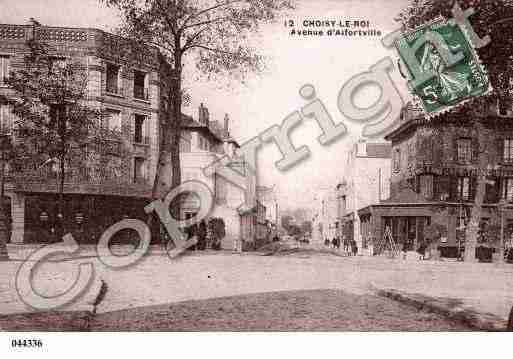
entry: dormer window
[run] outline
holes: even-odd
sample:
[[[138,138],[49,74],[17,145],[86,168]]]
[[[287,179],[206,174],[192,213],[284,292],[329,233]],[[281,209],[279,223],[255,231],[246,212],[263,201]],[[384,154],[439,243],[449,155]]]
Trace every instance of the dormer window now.
[[[108,63],[106,69],[106,91],[109,93],[116,94],[120,94],[119,82],[120,66],[113,64]]]

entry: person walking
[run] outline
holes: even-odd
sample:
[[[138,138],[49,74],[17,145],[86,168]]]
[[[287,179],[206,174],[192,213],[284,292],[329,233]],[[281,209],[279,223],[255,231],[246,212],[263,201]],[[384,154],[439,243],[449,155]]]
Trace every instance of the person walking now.
[[[353,238],[352,242],[352,246],[351,247],[353,256],[356,256],[357,254],[358,249],[356,241]]]

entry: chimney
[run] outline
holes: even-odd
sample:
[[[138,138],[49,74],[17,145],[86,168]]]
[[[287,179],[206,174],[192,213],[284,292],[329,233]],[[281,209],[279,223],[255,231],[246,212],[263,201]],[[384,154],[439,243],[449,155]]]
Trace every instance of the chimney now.
[[[38,38],[38,34],[40,26],[41,28],[41,23],[39,22],[35,19],[31,17],[27,23],[27,24],[29,27],[27,32],[26,35],[27,40],[39,39]]]
[[[224,121],[224,131],[226,136],[229,136],[229,115],[227,114],[225,114]]]
[[[366,145],[366,141],[363,139],[359,139],[357,145],[357,156],[366,156],[367,154]]]
[[[198,112],[198,119],[199,123],[203,125],[208,126],[208,116],[209,118],[208,109],[202,104],[204,103],[201,103]]]

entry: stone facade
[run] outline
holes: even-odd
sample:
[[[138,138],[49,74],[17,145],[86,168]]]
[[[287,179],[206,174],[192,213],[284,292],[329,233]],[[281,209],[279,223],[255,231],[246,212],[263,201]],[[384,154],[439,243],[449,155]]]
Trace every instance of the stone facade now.
[[[99,168],[88,170],[87,175],[77,174],[69,175],[64,186],[65,198],[81,198],[85,202],[84,198],[72,196],[93,196],[110,199],[121,207],[121,203],[127,198],[139,199],[142,207],[149,199],[156,167],[159,145],[159,113],[161,105],[161,72],[170,66],[164,61],[157,48],[137,44],[97,29],[48,27],[34,24],[26,25],[14,25],[0,24],[0,55],[10,71],[16,71],[23,67],[24,56],[27,52],[26,40],[36,38],[48,44],[54,55],[82,64],[87,72],[87,102],[93,107],[110,111],[119,123],[123,141],[114,146],[122,146],[117,168]],[[24,207],[28,198],[41,193],[56,194],[57,186],[51,168],[42,168],[36,172],[12,174],[12,179],[7,178],[6,190],[7,196],[11,198],[12,232],[12,242],[20,243],[27,239],[26,212],[36,209]],[[28,215],[35,218],[50,216],[49,223],[56,219],[51,207],[51,201],[38,200],[36,206],[41,213]],[[69,213],[71,217],[64,219],[72,221],[75,215],[82,216],[84,210],[79,208],[77,213]],[[0,92],[8,93],[9,89],[0,83]],[[39,226],[41,223],[33,223],[29,225]],[[122,216],[122,207],[117,216]],[[112,218],[113,222],[122,218]],[[86,213],[85,223],[88,219]]]
[[[225,223],[226,235],[221,244],[222,249],[239,251],[254,248],[261,235],[261,227],[265,220],[265,208],[262,214],[260,203],[256,202],[254,208],[246,210],[248,199],[242,189],[231,183],[216,172],[213,176],[206,176],[203,169],[215,163],[225,156],[234,156],[235,151],[239,146],[237,142],[230,137],[229,130],[229,120],[226,114],[223,126],[211,119],[207,108],[202,103],[198,110],[197,120],[192,117],[184,115],[181,138],[181,159],[182,181],[192,180],[200,181],[208,186],[214,195],[214,206],[210,216],[222,218]],[[181,206],[182,218],[192,218],[199,210],[200,202],[195,196],[188,196],[183,199]],[[249,198],[256,198],[256,176],[248,168],[247,164],[241,161],[238,170],[245,175],[250,193]]]
[[[500,238],[494,242],[484,242],[484,234],[491,226],[503,227],[504,242],[509,243],[513,234],[513,154],[513,127],[510,114],[500,115],[496,106],[491,106],[485,114],[476,114],[483,125],[484,141],[479,149],[478,134],[468,115],[455,115],[443,124],[435,127],[430,126],[411,104],[402,113],[402,123],[385,137],[392,143],[392,161],[391,168],[390,199],[357,211],[362,222],[362,231],[369,234],[368,240],[373,242],[382,237],[386,227],[390,226],[396,242],[407,250],[416,250],[424,240],[426,226],[436,225],[444,228],[437,242],[433,244],[433,251],[443,256],[454,257],[464,249],[464,228],[468,223],[476,192],[478,167],[477,163],[479,151],[486,151],[488,165],[484,170],[487,176],[486,192],[484,200],[479,241],[483,241],[480,245],[491,248],[498,254],[498,249],[501,245]]]

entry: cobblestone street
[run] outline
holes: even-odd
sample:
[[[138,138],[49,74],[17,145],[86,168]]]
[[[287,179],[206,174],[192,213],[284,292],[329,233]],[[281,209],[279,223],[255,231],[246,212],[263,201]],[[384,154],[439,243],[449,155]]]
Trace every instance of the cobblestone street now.
[[[453,262],[417,261],[394,260],[378,257],[343,257],[313,252],[299,253],[282,256],[266,256],[253,253],[243,254],[234,254],[226,252],[192,252],[173,260],[154,249],[151,254],[135,265],[123,270],[114,270],[107,268],[89,253],[85,253],[81,259],[44,263],[34,280],[36,288],[46,295],[55,295],[71,284],[79,263],[94,263],[97,279],[103,280],[107,286],[106,295],[96,309],[98,313],[103,313],[133,308],[223,297],[261,293],[326,289],[341,290],[352,295],[373,295],[376,289],[389,288],[453,301],[463,307],[476,312],[493,314],[505,322],[513,301],[513,267],[506,265],[457,263]],[[0,264],[2,268],[0,314],[27,312],[27,308],[19,299],[15,291],[14,277],[21,260]],[[95,293],[87,293],[84,297],[64,310],[82,310]]]

